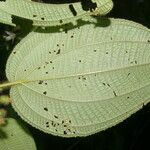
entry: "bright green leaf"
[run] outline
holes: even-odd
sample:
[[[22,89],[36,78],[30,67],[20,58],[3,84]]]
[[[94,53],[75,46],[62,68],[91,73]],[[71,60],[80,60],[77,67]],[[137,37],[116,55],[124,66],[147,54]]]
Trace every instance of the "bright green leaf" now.
[[[70,137],[79,136],[86,136],[95,133],[113,126],[122,121],[141,108],[145,104],[150,101],[150,41],[150,31],[144,26],[128,21],[117,19],[101,19],[91,23],[86,24],[68,31],[69,32],[52,33],[32,32],[17,45],[8,59],[6,71],[9,81],[18,84],[11,88],[11,96],[13,100],[12,104],[14,108],[23,119],[35,127],[45,132],[60,136]]]
[[[0,5],[0,10],[2,10],[16,16],[28,19],[33,21],[33,25],[38,26],[47,26],[58,25],[68,23],[78,19],[82,19],[87,16],[93,14],[97,14],[104,15],[106,14],[112,9],[113,5],[112,1],[110,0],[93,0],[93,2],[96,2],[97,6],[96,10],[93,12],[88,11],[88,12],[83,10],[80,2],[67,4],[49,4],[39,3],[27,0],[6,0],[6,2],[1,2]],[[74,8],[77,13],[77,14],[75,17],[73,14],[70,10],[69,7],[70,4],[72,4]]]
[[[7,120],[7,124],[5,126],[1,126],[0,129],[0,150],[36,150],[36,148],[35,143],[33,139],[29,133],[29,131],[19,122],[11,118],[8,118]]]

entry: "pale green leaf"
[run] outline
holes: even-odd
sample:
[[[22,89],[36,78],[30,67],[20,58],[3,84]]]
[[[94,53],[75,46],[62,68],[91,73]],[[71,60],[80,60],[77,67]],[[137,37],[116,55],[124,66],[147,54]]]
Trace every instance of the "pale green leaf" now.
[[[52,33],[32,32],[17,45],[8,59],[6,71],[9,81],[18,84],[11,88],[11,96],[13,100],[12,104],[14,108],[23,119],[35,127],[45,132],[60,136],[70,137],[79,136],[86,136],[95,133],[113,126],[122,121],[138,110],[150,100],[150,41],[150,31],[145,27],[136,23],[119,19],[101,19],[92,23],[88,23],[79,27],[67,31],[69,32]]]
[[[0,5],[0,9],[13,15],[28,19],[33,21],[33,25],[38,26],[47,26],[58,25],[68,23],[78,19],[82,19],[87,16],[93,14],[97,14],[104,15],[106,14],[112,9],[113,5],[112,0],[93,0],[93,2],[96,2],[97,6],[96,10],[92,13],[89,10],[88,12],[83,10],[80,2],[67,4],[49,4],[39,3],[27,0],[6,0],[6,2],[1,2]],[[70,4],[72,4],[77,13],[77,14],[75,17],[73,14],[70,10],[69,7]]]
[[[35,142],[34,141],[28,130],[22,125],[23,124],[19,122],[14,119],[10,118],[7,119],[7,124],[5,126],[1,126],[0,129],[0,150],[36,150]]]

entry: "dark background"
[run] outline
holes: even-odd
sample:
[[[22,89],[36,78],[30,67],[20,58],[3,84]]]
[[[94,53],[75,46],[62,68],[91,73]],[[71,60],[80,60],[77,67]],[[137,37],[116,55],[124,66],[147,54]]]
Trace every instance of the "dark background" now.
[[[71,138],[69,139],[57,137],[43,133],[35,129],[28,125],[30,130],[32,133],[36,142],[38,149],[39,150],[77,150],[81,149],[92,150],[135,150],[139,149],[144,150],[150,150],[150,137],[149,139],[150,131],[150,104],[147,105],[143,107],[143,109],[139,111],[123,122],[118,125],[107,130],[85,138]],[[121,18],[135,21],[144,25],[150,28],[150,0],[114,0],[114,8],[108,16],[110,17]],[[20,21],[15,21],[21,26],[21,30],[17,30],[12,27],[5,25],[0,24],[0,81],[6,80],[5,73],[5,67],[6,61],[11,51],[15,44],[19,42],[19,37],[23,37],[31,29],[26,27],[32,23],[28,22],[25,24]],[[6,42],[2,36],[5,35],[5,31],[12,31],[16,33],[17,37],[15,41],[11,42],[12,41]]]

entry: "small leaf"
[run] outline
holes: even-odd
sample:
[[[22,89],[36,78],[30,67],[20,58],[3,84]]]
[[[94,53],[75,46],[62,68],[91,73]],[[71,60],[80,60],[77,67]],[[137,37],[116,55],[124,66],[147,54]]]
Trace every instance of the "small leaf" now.
[[[101,131],[117,124],[122,121],[141,108],[145,104],[149,102],[150,98],[150,41],[150,31],[145,27],[136,23],[119,19],[96,19],[94,23],[90,23],[83,25],[78,28],[74,28],[65,32],[44,33],[40,32],[32,32],[17,45],[8,59],[6,71],[9,82],[17,82],[19,83],[11,88],[11,96],[13,100],[12,104],[14,108],[23,119],[35,127],[45,132],[55,135],[67,137],[86,136]]]
[[[35,143],[33,139],[29,133],[29,131],[22,125],[23,124],[11,118],[10,118],[8,119],[7,120],[7,124],[5,125],[0,127],[0,150],[8,150],[6,149],[15,150],[36,150],[36,148]]]

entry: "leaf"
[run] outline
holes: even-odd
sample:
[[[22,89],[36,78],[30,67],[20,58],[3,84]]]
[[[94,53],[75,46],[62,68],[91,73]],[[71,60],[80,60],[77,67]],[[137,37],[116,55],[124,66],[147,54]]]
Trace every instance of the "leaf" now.
[[[17,45],[10,56],[7,63],[6,73],[9,81],[18,84],[11,88],[10,94],[13,100],[12,104],[14,108],[23,119],[33,126],[47,133],[55,135],[67,137],[86,136],[101,131],[117,124],[122,121],[141,108],[145,104],[149,102],[150,98],[150,44],[150,31],[145,27],[136,23],[119,19],[99,19],[94,21],[93,19],[86,24],[82,25],[78,28],[73,28],[67,31],[58,33],[52,28],[53,33],[32,32]]]
[[[0,150],[28,150],[26,149],[31,150],[36,150],[36,148],[35,143],[33,139],[29,133],[29,132],[22,124],[15,120],[11,118],[8,118],[7,121],[7,125],[6,125],[2,127],[0,127]]]
[[[1,2],[0,5],[0,10],[2,10],[10,14],[20,17],[28,19],[33,21],[33,25],[38,26],[46,26],[61,25],[67,23],[73,22],[73,21],[78,19],[82,19],[87,16],[93,14],[97,13],[101,15],[105,15],[106,14],[112,9],[113,5],[112,1],[110,0],[93,0],[93,2],[96,2],[97,6],[96,10],[94,12],[86,11],[83,10],[80,2],[67,4],[47,4],[39,3],[28,0],[6,0],[6,2]],[[75,10],[77,14],[75,15],[73,14],[69,8],[69,5],[72,5],[73,9]]]

